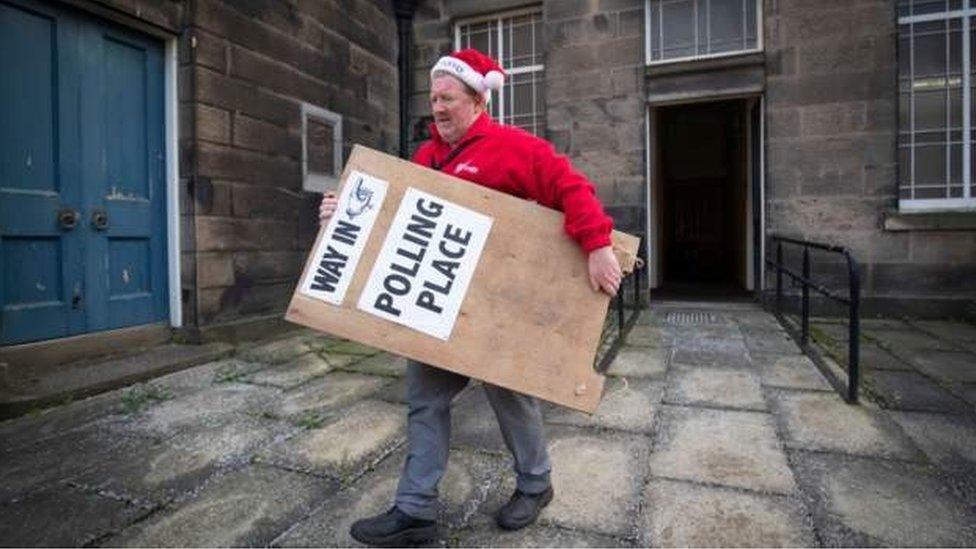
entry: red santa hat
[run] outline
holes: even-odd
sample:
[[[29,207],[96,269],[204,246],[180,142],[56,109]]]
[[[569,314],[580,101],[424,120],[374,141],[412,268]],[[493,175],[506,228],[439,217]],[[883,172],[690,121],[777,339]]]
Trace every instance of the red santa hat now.
[[[484,95],[486,102],[490,99],[490,90],[500,90],[504,81],[505,73],[499,64],[492,58],[475,49],[464,49],[442,57],[437,62],[431,70],[431,79],[439,73],[449,74],[459,79],[477,92]]]

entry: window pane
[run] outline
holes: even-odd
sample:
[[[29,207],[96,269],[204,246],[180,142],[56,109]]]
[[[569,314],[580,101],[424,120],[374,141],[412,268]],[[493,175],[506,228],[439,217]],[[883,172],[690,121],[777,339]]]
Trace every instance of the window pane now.
[[[743,48],[743,35],[744,17],[742,0],[712,0],[706,3],[709,21],[708,32],[708,53],[731,51]]]
[[[535,21],[538,17],[530,15],[513,19],[509,28],[507,46],[510,46],[509,55],[502,65],[507,68],[530,66],[539,63],[537,59],[535,37]]]
[[[915,131],[945,128],[946,118],[946,94],[942,89],[937,91],[915,92]]]
[[[899,158],[899,187],[903,188],[910,187],[912,173],[911,168],[911,149],[908,147],[903,147],[898,150]]]
[[[928,22],[914,25],[914,74],[916,78],[927,76],[943,76],[946,72],[946,38],[944,22]],[[938,29],[920,31],[921,26],[930,27],[934,25],[941,27]]]
[[[694,55],[695,51],[695,33],[694,2],[690,0],[663,4],[662,9],[663,43],[663,58],[669,58],[684,57]]]
[[[915,150],[915,183],[916,187],[928,185],[944,186],[946,179],[946,150],[945,146],[939,145],[928,145],[926,146],[918,146]]]
[[[743,0],[746,7],[746,38],[745,49],[755,49],[757,46],[757,24],[756,3],[751,0]]]

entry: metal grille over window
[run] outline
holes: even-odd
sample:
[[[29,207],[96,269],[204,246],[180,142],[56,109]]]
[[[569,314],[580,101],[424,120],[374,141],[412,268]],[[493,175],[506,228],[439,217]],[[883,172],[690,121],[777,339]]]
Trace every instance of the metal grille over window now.
[[[647,62],[651,64],[672,61],[714,57],[761,50],[759,0],[647,0],[646,11]]]
[[[972,58],[973,28],[976,7],[971,6],[972,0],[900,0],[898,4],[899,70],[899,208],[906,211],[963,208],[973,208],[976,204],[973,186],[973,135],[972,74],[974,70]]]
[[[475,48],[499,60],[508,77],[500,93],[494,91],[489,106],[491,116],[502,123],[518,126],[537,135],[542,135],[545,130],[542,89],[544,73],[544,66],[541,46],[541,16],[538,10],[503,14],[460,22],[455,28],[455,45],[457,49]]]

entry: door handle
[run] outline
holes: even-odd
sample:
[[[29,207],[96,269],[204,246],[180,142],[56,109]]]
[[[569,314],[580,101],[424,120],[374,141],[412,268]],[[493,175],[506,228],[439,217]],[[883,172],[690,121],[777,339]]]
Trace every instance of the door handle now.
[[[108,216],[106,211],[102,209],[97,209],[92,212],[91,221],[92,226],[97,230],[102,231],[106,230],[108,227]]]
[[[67,230],[71,230],[75,228],[80,217],[80,213],[76,210],[69,208],[61,208],[57,213],[57,221],[61,228]]]

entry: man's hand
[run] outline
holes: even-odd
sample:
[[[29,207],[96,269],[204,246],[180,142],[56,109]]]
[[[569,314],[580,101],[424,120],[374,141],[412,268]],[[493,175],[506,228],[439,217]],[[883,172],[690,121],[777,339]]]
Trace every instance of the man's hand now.
[[[323,198],[320,204],[320,208],[319,212],[320,222],[323,225],[327,223],[337,209],[338,199],[335,193],[330,191],[323,194]]]
[[[622,277],[622,272],[618,261],[612,250],[612,246],[607,246],[591,251],[588,257],[588,271],[590,284],[594,291],[601,290],[613,297],[618,292]]]

